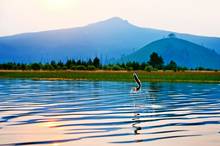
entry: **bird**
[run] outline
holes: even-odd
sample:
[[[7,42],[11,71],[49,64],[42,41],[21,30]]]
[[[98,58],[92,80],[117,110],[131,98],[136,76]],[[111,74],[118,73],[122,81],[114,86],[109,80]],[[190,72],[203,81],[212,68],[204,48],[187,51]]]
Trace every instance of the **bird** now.
[[[136,82],[138,86],[133,88],[134,91],[139,91],[141,88],[141,81],[140,81],[136,72],[134,72],[133,75],[134,79]]]

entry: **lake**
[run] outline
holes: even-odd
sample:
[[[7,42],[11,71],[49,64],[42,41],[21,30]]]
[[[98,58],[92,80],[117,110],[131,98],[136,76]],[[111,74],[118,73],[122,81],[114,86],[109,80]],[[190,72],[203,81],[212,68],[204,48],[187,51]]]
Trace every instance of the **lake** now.
[[[45,81],[2,79],[0,82],[0,145],[31,145],[66,146],[72,145],[83,146],[91,145],[100,146],[129,145],[146,146],[150,146],[154,145],[161,146],[167,145],[172,146],[193,146],[197,145],[210,146],[219,146],[220,142],[220,84],[171,83],[143,83],[143,89],[138,93],[134,93],[130,92],[131,88],[136,85],[135,83],[121,82],[95,81]]]

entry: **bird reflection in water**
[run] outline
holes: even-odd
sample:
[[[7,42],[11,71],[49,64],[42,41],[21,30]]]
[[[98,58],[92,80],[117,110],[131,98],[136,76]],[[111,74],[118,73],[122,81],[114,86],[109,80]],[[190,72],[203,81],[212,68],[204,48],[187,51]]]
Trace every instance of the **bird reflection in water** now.
[[[139,132],[142,128],[139,126],[137,125],[141,123],[140,122],[139,118],[140,114],[139,113],[135,113],[134,116],[134,118],[132,119],[134,122],[132,125],[132,126],[134,129],[134,134],[137,135],[141,133]]]
[[[140,126],[141,120],[140,118],[142,117],[141,114],[142,112],[142,114],[147,112],[152,114],[152,116],[155,116],[151,113],[155,113],[160,104],[160,99],[158,97],[157,93],[161,90],[162,86],[156,83],[150,83],[149,86],[149,90],[146,91],[146,93],[136,93],[136,96],[133,97],[134,108],[134,116],[132,120],[133,122],[132,127],[134,130],[134,134],[136,135],[141,134],[142,127]]]
[[[137,103],[137,100],[134,96],[134,117],[132,119],[133,122],[132,127],[134,130],[134,134],[136,135],[140,134],[140,130],[143,128],[138,125],[141,123],[140,116],[140,112],[141,114],[140,110],[143,110],[143,108],[141,104]]]
[[[134,110],[135,108],[134,114],[134,118],[131,120],[135,122],[132,124],[132,128],[134,129],[134,135],[139,135],[142,133],[140,132],[142,129],[142,127],[138,125],[141,123],[140,118],[140,113],[138,113],[138,109],[136,108],[141,108],[136,105],[134,105]],[[143,141],[141,139],[137,139],[135,142],[138,143]]]

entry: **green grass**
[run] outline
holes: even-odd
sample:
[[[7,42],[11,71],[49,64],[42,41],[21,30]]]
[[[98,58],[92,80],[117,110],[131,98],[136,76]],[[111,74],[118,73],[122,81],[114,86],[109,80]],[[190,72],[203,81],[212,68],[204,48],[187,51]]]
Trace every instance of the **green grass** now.
[[[26,79],[47,80],[99,80],[118,81],[133,81],[133,75],[132,77],[133,72],[121,71],[0,71],[0,78],[19,78]],[[188,71],[184,72],[150,72],[138,71],[139,77],[141,81],[155,81],[176,82],[220,82],[220,72],[192,72]]]

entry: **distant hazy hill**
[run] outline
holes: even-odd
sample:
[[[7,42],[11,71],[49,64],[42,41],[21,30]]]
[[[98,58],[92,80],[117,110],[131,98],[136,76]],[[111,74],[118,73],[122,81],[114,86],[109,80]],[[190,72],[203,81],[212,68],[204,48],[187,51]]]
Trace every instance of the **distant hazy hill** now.
[[[171,38],[167,38],[158,40],[151,43],[145,46],[139,50],[127,56],[124,57],[119,61],[124,62],[132,61],[141,62],[147,62],[151,53],[155,52],[162,56],[164,59],[165,63],[169,63],[171,60],[175,61],[178,65],[182,66],[195,68],[196,67],[203,67],[215,69],[217,68],[220,69],[220,55],[215,52],[215,51],[208,49],[204,47],[188,41],[181,39],[173,37]]]
[[[107,20],[81,27],[74,28],[32,33],[28,33],[11,36],[4,37],[0,37],[0,62],[16,61],[17,62],[29,62],[38,61],[45,62],[53,60],[65,60],[68,58],[83,59],[87,59],[90,57],[99,56],[104,61],[110,58],[116,58],[122,55],[127,55],[131,53],[140,48],[146,44],[151,42],[162,38],[168,35],[171,32],[159,30],[146,28],[141,28],[133,25],[122,19],[116,17]],[[214,49],[220,53],[220,38],[207,37],[203,37],[184,34],[176,34],[181,38],[200,44],[202,44],[208,48]]]

